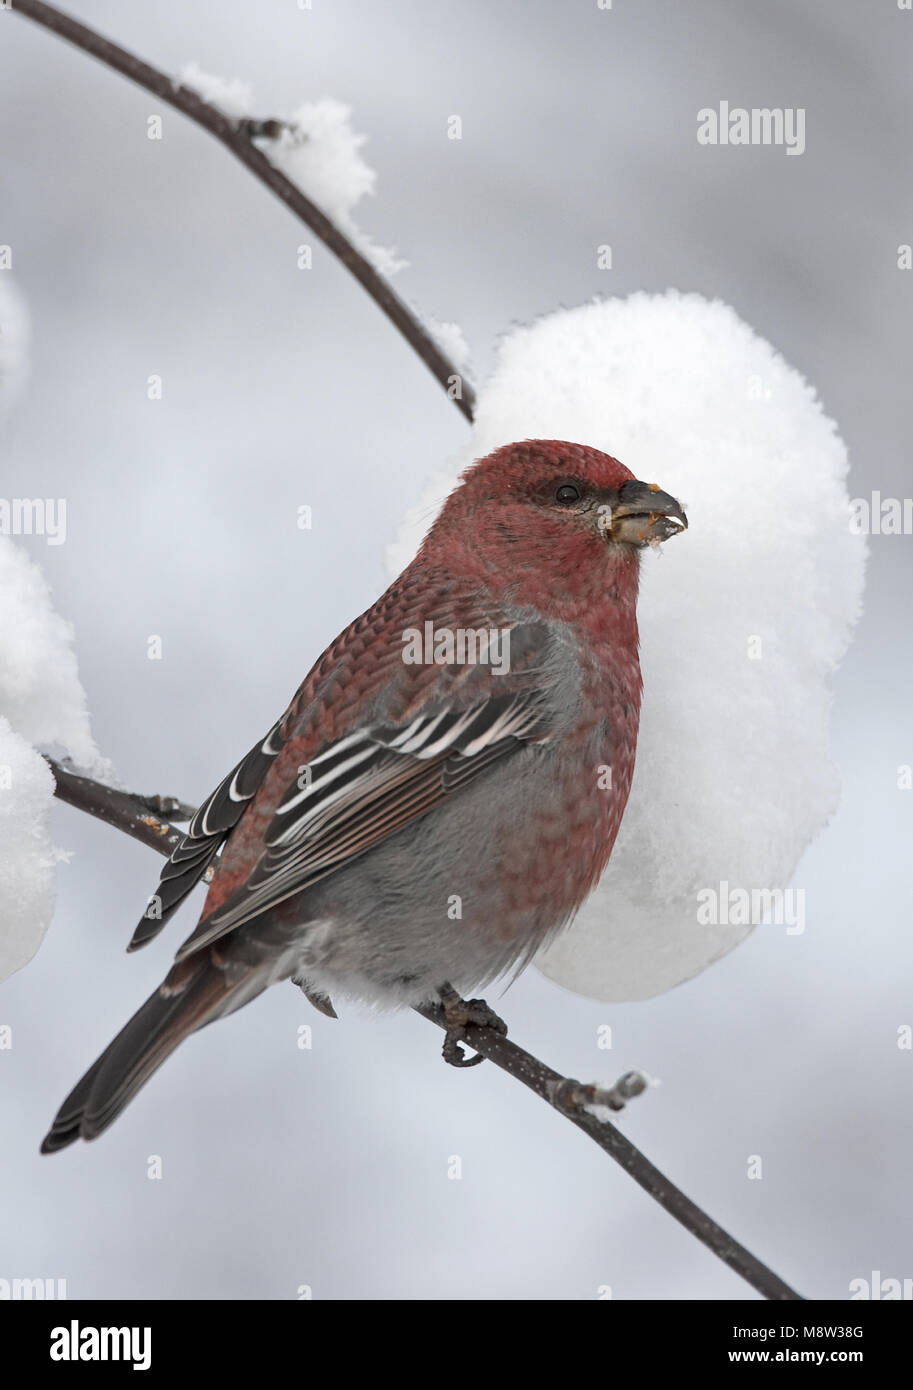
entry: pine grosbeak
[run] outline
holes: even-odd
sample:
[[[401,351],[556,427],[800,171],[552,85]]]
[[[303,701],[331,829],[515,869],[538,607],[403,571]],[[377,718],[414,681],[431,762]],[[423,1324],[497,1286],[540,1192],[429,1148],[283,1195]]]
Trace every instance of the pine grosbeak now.
[[[68,1096],[42,1146],[47,1153],[102,1132],[170,1053],[190,1032],[241,1007],[277,981],[293,978],[325,1013],[337,994],[393,1006],[447,1000],[524,967],[543,944],[573,917],[609,861],[631,783],[641,698],[636,609],[640,549],[687,526],[680,504],[600,451],[559,441],[529,441],[504,447],[467,469],[410,565],[377,602],[342,633],[313,667],[281,718],[204,802],[168,863],[129,948],[151,940],[212,863],[215,871],[200,920],[167,976]]]

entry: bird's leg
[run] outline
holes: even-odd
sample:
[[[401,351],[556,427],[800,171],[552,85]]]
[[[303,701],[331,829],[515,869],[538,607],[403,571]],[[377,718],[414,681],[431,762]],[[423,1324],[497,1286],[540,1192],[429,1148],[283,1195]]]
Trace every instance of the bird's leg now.
[[[446,981],[437,989],[444,1013],[447,1029],[442,1051],[443,1058],[447,1063],[456,1067],[474,1066],[485,1059],[480,1053],[468,1059],[460,1044],[467,1041],[465,1029],[469,1025],[492,1029],[502,1035],[507,1035],[507,1025],[483,999],[464,1000]]]
[[[302,976],[293,977],[293,983],[298,986],[315,1009],[326,1016],[334,1019],[338,1017],[330,999],[327,994],[312,987],[307,979]]]

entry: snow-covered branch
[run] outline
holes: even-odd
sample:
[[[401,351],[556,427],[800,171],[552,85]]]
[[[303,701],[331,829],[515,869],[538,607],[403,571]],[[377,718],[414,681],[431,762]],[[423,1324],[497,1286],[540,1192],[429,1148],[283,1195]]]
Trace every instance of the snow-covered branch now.
[[[230,115],[202,97],[198,91],[175,80],[43,0],[15,0],[15,11],[65,39],[177,109],[215,137],[295,214],[323,243],[342,262],[391,321],[468,420],[473,420],[475,397],[472,387],[430,326],[393,289],[386,278],[371,261],[372,248],[359,249],[349,228],[348,233],[251,141],[256,137],[275,140],[280,163],[296,143],[285,122]]]

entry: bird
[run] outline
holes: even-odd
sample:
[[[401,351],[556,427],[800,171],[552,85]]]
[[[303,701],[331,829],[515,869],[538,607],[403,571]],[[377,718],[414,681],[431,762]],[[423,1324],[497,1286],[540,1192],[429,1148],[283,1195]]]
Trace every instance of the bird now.
[[[194,1031],[237,1010],[278,981],[293,980],[319,1010],[334,1016],[338,996],[384,1008],[442,1004],[447,1017],[446,1060],[470,1065],[458,1044],[468,1021],[505,1029],[484,1001],[463,996],[506,977],[510,982],[573,918],[609,862],[631,785],[642,694],[636,611],[640,553],[688,528],[680,502],[599,449],[561,440],[529,439],[500,447],[467,467],[431,525],[414,559],[372,607],[351,623],[317,660],[282,715],[200,806],[165,867],[127,949],[136,950],[152,942],[198,881],[211,880],[200,920],[179,949],[164,980],[69,1093],[41,1146],[45,1153],[100,1136],[177,1046]]]

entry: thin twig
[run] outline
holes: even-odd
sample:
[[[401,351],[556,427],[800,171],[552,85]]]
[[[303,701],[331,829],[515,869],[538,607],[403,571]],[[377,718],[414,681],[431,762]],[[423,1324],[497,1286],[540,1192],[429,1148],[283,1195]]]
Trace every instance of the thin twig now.
[[[161,817],[165,817],[182,822],[189,822],[196,813],[196,808],[174,797],[154,794],[150,795],[138,795],[138,800],[145,809],[152,812]]]
[[[261,123],[232,119],[191,90],[43,0],[14,0],[12,9],[77,46],[193,120],[223,144],[304,223],[349,270],[410,345],[469,422],[473,421],[475,392],[417,316],[345,234],[251,142],[251,134]]]
[[[559,1106],[574,1109],[588,1107],[605,1108],[617,1113],[624,1109],[630,1100],[644,1093],[650,1084],[648,1079],[641,1071],[630,1071],[622,1075],[610,1088],[590,1083],[583,1085],[570,1079],[562,1085],[550,1099]]]
[[[465,1039],[467,1045],[528,1087],[585,1133],[632,1177],[645,1191],[732,1270],[769,1300],[799,1300],[799,1295],[689,1199],[611,1123],[592,1114],[585,1106],[611,1104],[607,1097],[614,1091],[625,1098],[638,1093],[638,1083],[622,1078],[610,1092],[582,1084],[556,1072],[495,1029],[466,1024]],[[89,779],[71,774],[49,759],[57,784],[57,795],[72,805],[108,823],[168,856],[181,837],[181,832],[167,822],[149,814],[141,798],[113,790]],[[446,1031],[448,1027],[443,1008],[434,1005],[416,1007],[416,1012]]]
[[[591,1089],[556,1072],[503,1035],[490,1028],[467,1024],[464,1031],[466,1044],[539,1095],[591,1138],[612,1158],[656,1201],[720,1259],[768,1300],[799,1300],[803,1298],[708,1216],[647,1159],[625,1135],[607,1120],[600,1119],[582,1106],[590,1101],[573,1099]],[[435,1005],[419,1006],[415,1011],[446,1031],[447,1025],[443,1009]]]

